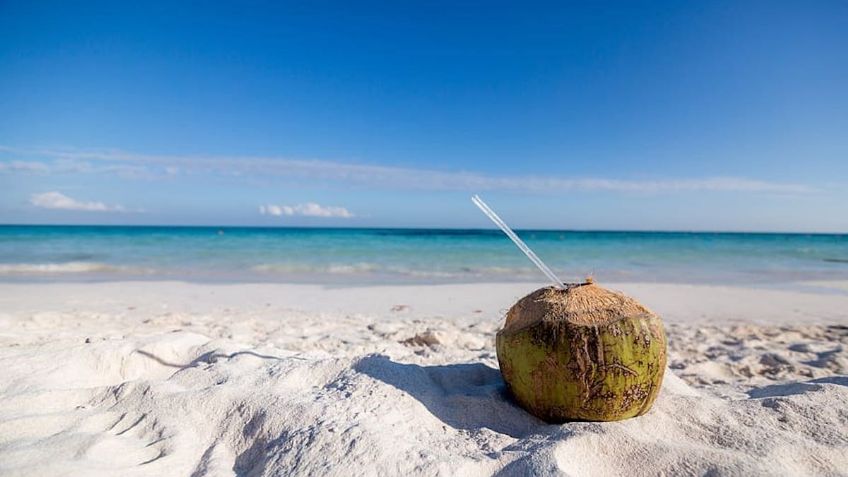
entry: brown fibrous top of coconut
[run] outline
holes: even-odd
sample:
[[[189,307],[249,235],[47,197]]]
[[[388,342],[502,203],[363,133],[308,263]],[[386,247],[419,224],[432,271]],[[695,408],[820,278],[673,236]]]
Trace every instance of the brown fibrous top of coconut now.
[[[650,310],[635,300],[621,293],[609,290],[597,285],[591,279],[584,283],[568,285],[564,288],[548,287],[537,290],[521,299],[508,311],[504,331],[520,329],[541,321],[565,321],[577,325],[597,325],[609,323],[619,319],[641,315],[654,315]]]

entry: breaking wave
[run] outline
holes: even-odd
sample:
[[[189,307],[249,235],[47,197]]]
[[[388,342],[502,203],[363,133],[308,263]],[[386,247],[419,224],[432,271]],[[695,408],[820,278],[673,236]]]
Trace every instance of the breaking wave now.
[[[0,264],[0,274],[59,274],[98,273],[146,273],[147,270],[138,268],[119,266],[96,262],[68,262],[64,263],[29,263],[7,264]]]
[[[510,276],[523,278],[527,276],[533,277],[537,272],[533,269],[521,267],[460,267],[453,269],[441,269],[406,267],[389,265],[383,266],[373,263],[362,262],[353,264],[314,265],[289,263],[262,264],[251,267],[252,271],[261,273],[274,274],[299,274],[297,273],[340,275],[371,274],[379,274],[420,278],[440,278],[451,279],[473,277],[487,277]]]
[[[315,273],[338,274],[347,274],[370,273],[380,271],[380,266],[370,263],[345,264],[317,266],[302,264],[288,264],[282,263],[280,264],[264,264],[251,267],[252,271],[267,273],[283,273],[287,274],[296,273]]]

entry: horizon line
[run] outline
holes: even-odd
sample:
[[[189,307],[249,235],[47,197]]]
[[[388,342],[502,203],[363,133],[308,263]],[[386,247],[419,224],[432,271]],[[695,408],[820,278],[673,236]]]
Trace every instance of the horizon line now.
[[[321,226],[307,225],[232,225],[198,224],[94,224],[78,223],[74,224],[14,223],[0,223],[0,227],[107,227],[124,228],[187,228],[230,229],[303,229],[326,230],[423,230],[446,231],[489,231],[503,233],[496,227],[452,227],[448,226],[434,227],[408,226],[341,226],[325,225]],[[567,229],[545,228],[513,228],[517,231],[530,232],[604,233],[654,233],[677,234],[722,234],[775,235],[825,235],[848,236],[848,232],[798,231],[769,231],[713,230],[657,229]]]

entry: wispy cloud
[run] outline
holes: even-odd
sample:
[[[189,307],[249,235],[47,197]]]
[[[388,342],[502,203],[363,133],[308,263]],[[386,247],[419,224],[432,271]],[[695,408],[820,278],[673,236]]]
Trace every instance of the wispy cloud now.
[[[42,162],[13,160],[14,161],[0,162],[0,172],[17,172],[40,173],[48,172],[50,168],[48,165]]]
[[[208,157],[134,154],[121,151],[98,151],[14,148],[0,145],[0,153],[7,156],[26,156],[36,158],[40,163],[19,160],[0,162],[0,172],[81,173],[117,174],[125,177],[146,178],[171,178],[177,175],[212,175],[247,179],[276,178],[324,182],[336,182],[362,186],[398,189],[481,191],[498,190],[542,193],[568,191],[602,191],[652,193],[698,191],[717,191],[796,194],[815,192],[816,188],[804,184],[777,182],[738,177],[634,179],[587,177],[565,177],[530,175],[516,176],[504,176],[475,172],[409,168],[319,160],[308,160],[277,157]],[[34,164],[29,171],[22,163],[28,163]]]
[[[293,205],[259,205],[259,213],[263,215],[280,216],[299,216],[329,218],[351,218],[355,215],[344,207],[330,206],[322,206],[316,203],[310,202],[309,203]]]
[[[125,212],[126,210],[123,206],[117,205],[107,205],[102,202],[93,201],[89,202],[76,200],[57,191],[53,191],[31,195],[30,203],[37,207],[48,209],[102,212]]]

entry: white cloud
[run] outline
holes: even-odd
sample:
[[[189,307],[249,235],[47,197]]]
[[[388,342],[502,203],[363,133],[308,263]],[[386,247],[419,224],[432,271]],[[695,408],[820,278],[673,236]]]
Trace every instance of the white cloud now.
[[[122,212],[127,209],[119,205],[110,206],[100,202],[85,202],[74,199],[56,191],[52,191],[38,194],[33,194],[30,199],[30,203],[37,207],[49,209],[106,212],[113,211]]]
[[[178,174],[206,174],[243,180],[260,181],[276,178],[301,181],[332,182],[391,189],[448,190],[475,192],[494,190],[540,193],[553,193],[567,191],[593,191],[659,193],[702,191],[796,194],[817,192],[816,188],[804,184],[777,182],[735,177],[632,179],[593,177],[562,177],[542,175],[504,176],[477,172],[422,169],[276,157],[207,157],[134,154],[120,151],[99,151],[32,149],[22,149],[0,146],[0,153],[32,156],[52,160],[34,168],[42,172],[68,172],[113,174],[133,178],[168,178]],[[18,161],[0,163],[0,169],[27,172]],[[14,162],[19,164],[15,170],[10,164]]]
[[[328,206],[322,206],[316,203],[310,202],[309,203],[294,205],[260,205],[259,210],[262,215],[281,216],[300,216],[330,218],[351,218],[355,215],[344,207]]]

